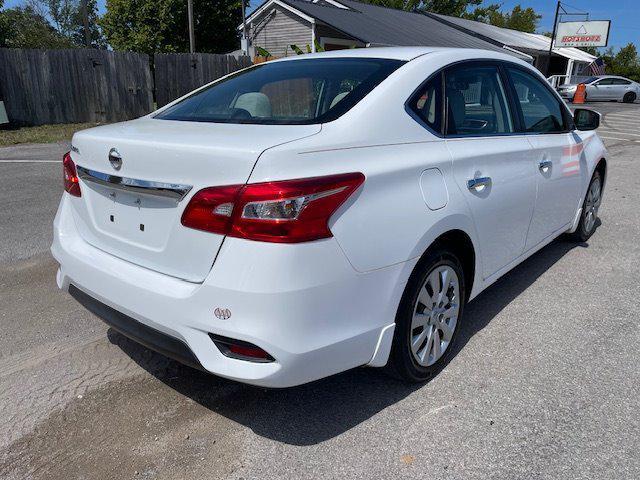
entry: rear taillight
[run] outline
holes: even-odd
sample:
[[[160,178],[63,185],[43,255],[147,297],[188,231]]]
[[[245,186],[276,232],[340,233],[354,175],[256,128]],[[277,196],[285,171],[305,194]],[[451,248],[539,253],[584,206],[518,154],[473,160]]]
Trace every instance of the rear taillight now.
[[[268,242],[287,243],[296,243],[331,237],[332,235],[328,225],[329,219],[338,208],[365,180],[363,173],[348,173],[336,175],[303,179],[207,188],[196,193],[187,206],[182,217],[182,225],[192,228],[235,237]]]
[[[65,191],[72,195],[77,197],[81,197],[81,191],[76,169],[75,165],[71,158],[70,152],[66,152],[63,157],[63,173],[64,187]]]

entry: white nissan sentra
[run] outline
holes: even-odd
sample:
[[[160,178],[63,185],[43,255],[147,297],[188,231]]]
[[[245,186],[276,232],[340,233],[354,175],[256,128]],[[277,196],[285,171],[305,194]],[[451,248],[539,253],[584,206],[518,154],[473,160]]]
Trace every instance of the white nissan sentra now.
[[[253,66],[208,85],[141,119],[79,131],[63,161],[65,189],[54,223],[53,255],[59,263],[57,284],[118,331],[140,343],[184,363],[230,379],[268,387],[294,386],[359,366],[386,367],[396,375],[412,382],[427,380],[446,363],[462,324],[465,304],[509,270],[565,232],[584,242],[594,233],[606,175],[606,150],[595,132],[600,115],[587,109],[572,113],[536,69],[508,54],[468,49],[374,48],[308,55]]]

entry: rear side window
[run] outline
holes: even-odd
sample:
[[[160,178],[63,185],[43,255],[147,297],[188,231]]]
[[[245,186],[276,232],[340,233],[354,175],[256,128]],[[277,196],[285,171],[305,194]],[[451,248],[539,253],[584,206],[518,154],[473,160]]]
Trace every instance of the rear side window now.
[[[613,79],[613,85],[629,85],[631,82],[627,80],[621,79]]]
[[[409,102],[409,108],[430,128],[436,132],[442,133],[442,75],[438,74],[428,81]]]
[[[532,75],[519,69],[508,67],[507,69],[510,75],[517,95],[518,103],[522,112],[524,123],[524,128],[526,132],[544,133],[563,132],[567,130],[560,102],[556,97],[543,83]]]
[[[279,62],[268,62],[240,72],[195,93],[157,115],[157,119],[226,123],[272,124],[306,124],[321,123],[334,120],[351,108],[405,62],[391,59],[361,58],[328,58],[324,59],[307,59]]]
[[[510,133],[514,131],[514,126],[506,95],[506,91],[497,66],[487,66],[461,65],[445,71],[446,133],[450,135],[461,135],[478,136]]]

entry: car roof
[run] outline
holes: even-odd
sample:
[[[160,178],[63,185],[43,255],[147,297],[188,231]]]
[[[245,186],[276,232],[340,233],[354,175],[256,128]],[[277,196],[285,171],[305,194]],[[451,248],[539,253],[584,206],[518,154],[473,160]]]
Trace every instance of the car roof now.
[[[630,79],[622,76],[612,75],[600,75],[602,76],[597,76],[598,79],[604,79],[608,78],[623,79],[629,81],[634,81]]]
[[[518,63],[516,58],[508,54],[489,50],[468,48],[430,47],[414,46],[416,47],[377,47],[346,49],[299,55],[273,60],[277,62],[314,58],[371,58],[392,59],[409,61],[421,56],[433,53],[449,52],[452,53],[464,53],[468,59],[501,59],[511,61]]]

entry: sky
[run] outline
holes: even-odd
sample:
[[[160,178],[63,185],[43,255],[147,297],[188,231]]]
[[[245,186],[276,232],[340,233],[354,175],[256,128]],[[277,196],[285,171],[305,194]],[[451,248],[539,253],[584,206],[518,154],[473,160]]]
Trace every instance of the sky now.
[[[619,48],[630,42],[635,43],[640,49],[640,8],[631,5],[639,0],[571,0],[571,3],[562,2],[570,12],[589,12],[591,20],[611,20],[612,24],[609,45]],[[503,10],[510,10],[519,3],[523,8],[531,7],[543,16],[538,25],[539,33],[550,32],[552,28],[556,4],[556,0],[488,0],[484,3],[503,3]],[[5,8],[24,4],[24,0],[5,0]],[[99,10],[104,13],[105,0],[98,0]],[[586,17],[565,17],[565,21],[576,20],[581,20]],[[260,0],[251,0],[252,7],[254,8],[263,2]]]

